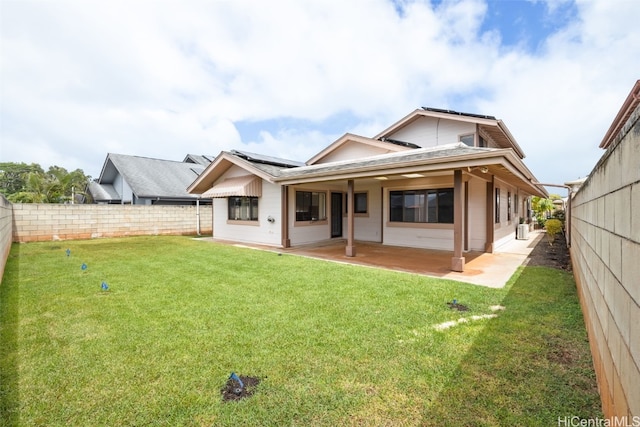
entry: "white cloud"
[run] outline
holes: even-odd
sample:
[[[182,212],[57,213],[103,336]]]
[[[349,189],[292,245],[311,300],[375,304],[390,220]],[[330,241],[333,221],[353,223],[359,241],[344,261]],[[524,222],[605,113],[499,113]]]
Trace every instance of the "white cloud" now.
[[[392,2],[383,0],[308,2],[275,0],[267,4],[253,1],[211,2],[193,0],[188,2],[3,2],[1,65],[2,160],[55,164],[97,175],[108,151],[182,160],[186,153],[216,154],[221,150],[234,148],[305,160],[341,135],[343,130],[265,129],[255,141],[242,139],[233,123],[288,118],[322,121],[345,112],[361,120],[350,132],[372,135],[421,105],[496,115],[506,123],[528,155],[527,164],[541,180],[564,180],[587,174],[599,156],[598,143],[638,75],[640,43],[636,20],[640,7],[634,0],[578,0],[575,20],[552,36],[538,53],[500,46],[498,34],[479,31],[490,4],[480,0],[444,1],[434,10],[428,0],[397,2],[402,8],[400,15]],[[547,0],[550,15],[566,0]],[[554,162],[554,152],[564,160]]]

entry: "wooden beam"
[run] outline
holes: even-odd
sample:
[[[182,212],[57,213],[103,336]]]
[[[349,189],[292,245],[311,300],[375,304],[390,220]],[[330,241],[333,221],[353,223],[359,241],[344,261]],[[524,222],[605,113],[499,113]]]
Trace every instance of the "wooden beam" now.
[[[456,169],[454,173],[454,253],[452,258],[451,267],[451,271],[464,272],[465,259],[463,255],[463,245],[464,241],[463,232],[463,220],[464,198],[464,189],[462,177],[462,170]]]
[[[356,250],[354,242],[354,205],[355,201],[354,192],[354,179],[347,180],[347,236],[346,257],[355,257],[356,253]]]
[[[289,227],[289,206],[288,200],[289,186],[283,185],[281,188],[281,219],[281,244],[283,248],[290,248]]]
[[[485,248],[485,252],[489,253],[493,253],[494,245],[494,230],[495,214],[494,210],[495,202],[495,188],[493,180],[486,183],[486,231]]]

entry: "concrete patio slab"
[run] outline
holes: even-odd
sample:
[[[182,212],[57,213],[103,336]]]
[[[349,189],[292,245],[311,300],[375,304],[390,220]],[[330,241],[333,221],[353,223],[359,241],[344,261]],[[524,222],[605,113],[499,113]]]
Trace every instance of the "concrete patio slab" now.
[[[465,253],[465,272],[451,272],[451,259],[453,252],[392,246],[368,242],[356,242],[356,257],[345,256],[345,240],[338,240],[312,245],[289,248],[278,248],[241,244],[234,242],[214,240],[217,242],[252,248],[349,264],[354,264],[376,268],[405,272],[460,281],[495,288],[503,288],[519,267],[526,263],[531,252],[543,236],[542,232],[535,231],[529,234],[529,240],[514,240],[500,247],[492,253],[470,252]]]

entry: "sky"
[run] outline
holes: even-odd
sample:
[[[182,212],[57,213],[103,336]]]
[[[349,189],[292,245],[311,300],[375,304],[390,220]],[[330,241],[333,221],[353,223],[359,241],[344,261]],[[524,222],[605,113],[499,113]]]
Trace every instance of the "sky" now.
[[[275,0],[140,0],[136,1],[0,0],[0,162],[22,162],[81,170],[97,179],[108,152],[182,161],[187,154],[217,155],[223,150],[239,149],[304,162],[347,132],[371,137],[417,108],[425,106],[493,116],[502,119],[526,154],[525,163],[541,182],[559,184],[588,175],[604,152],[598,146],[640,73],[640,2],[636,0]]]

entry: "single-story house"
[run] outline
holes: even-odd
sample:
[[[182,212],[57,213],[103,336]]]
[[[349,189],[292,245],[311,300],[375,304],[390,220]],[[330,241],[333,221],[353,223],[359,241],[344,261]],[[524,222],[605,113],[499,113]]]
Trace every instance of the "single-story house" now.
[[[524,153],[503,122],[495,117],[422,107],[414,111],[371,138],[347,133],[311,158],[305,164],[241,151],[222,151],[188,188],[189,193],[213,200],[213,238],[247,243],[285,247],[319,243],[332,239],[346,239],[345,255],[356,256],[356,241],[378,242],[382,244],[453,251],[451,270],[463,271],[466,251],[490,251],[514,238],[518,222],[530,219],[530,196],[547,197],[547,193],[523,162]]]
[[[188,193],[186,189],[205,169],[213,161],[213,156],[193,155],[187,155],[183,162],[119,154],[109,153],[102,168],[99,178],[89,183],[88,190],[96,204],[125,204],[148,205],[156,204],[169,205],[195,205],[199,200],[198,196]]]

